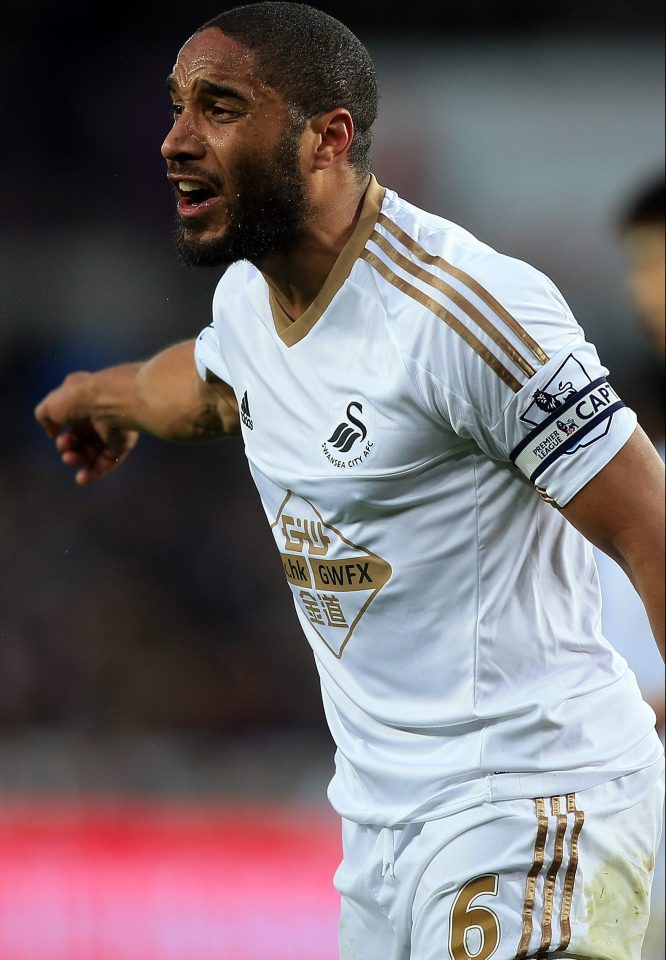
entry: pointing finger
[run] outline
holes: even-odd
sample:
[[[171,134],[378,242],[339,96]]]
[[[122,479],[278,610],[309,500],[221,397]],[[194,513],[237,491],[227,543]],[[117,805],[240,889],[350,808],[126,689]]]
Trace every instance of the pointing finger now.
[[[36,418],[46,433],[50,438],[54,439],[59,435],[61,428],[56,422],[44,414]]]

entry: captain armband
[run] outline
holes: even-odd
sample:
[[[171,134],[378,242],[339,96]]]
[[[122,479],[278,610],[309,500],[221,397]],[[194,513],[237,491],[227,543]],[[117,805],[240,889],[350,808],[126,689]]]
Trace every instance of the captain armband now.
[[[557,394],[543,390],[536,390],[531,396],[531,402],[520,417],[521,422],[532,427],[530,431],[511,453],[511,459],[518,469],[534,484],[542,498],[553,505],[558,506],[538,481],[544,472],[559,460],[568,457],[573,458],[578,452],[595,444],[609,433],[613,415],[625,405],[603,376],[587,384],[581,389],[576,390],[568,383],[569,390],[564,390]]]

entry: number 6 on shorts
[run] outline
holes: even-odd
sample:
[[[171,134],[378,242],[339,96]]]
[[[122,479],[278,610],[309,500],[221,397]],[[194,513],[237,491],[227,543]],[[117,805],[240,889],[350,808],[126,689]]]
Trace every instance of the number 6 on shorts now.
[[[452,907],[449,926],[449,951],[451,960],[488,960],[495,953],[500,941],[500,927],[498,918],[492,910],[484,906],[474,906],[473,901],[481,895],[497,896],[499,876],[492,874],[488,874],[469,881],[459,890]],[[481,945],[476,954],[469,951],[467,941],[467,933],[473,929],[479,930]]]

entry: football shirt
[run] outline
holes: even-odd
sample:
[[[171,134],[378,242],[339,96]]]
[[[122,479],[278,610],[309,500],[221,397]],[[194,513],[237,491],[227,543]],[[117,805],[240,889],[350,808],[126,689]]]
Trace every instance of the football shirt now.
[[[636,428],[636,419],[607,382],[607,372],[555,286],[535,268],[492,250],[458,226],[409,205],[372,179],[354,232],[313,304],[291,323],[262,272],[244,261],[226,271],[214,295],[213,322],[199,337],[194,355],[202,378],[210,372],[233,387],[238,401],[247,458],[271,527],[302,628],[312,648],[320,677],[326,716],[338,749],[329,798],[342,816],[360,822],[386,825],[429,819],[487,799],[551,795],[579,790],[657,761],[662,754],[651,709],[641,700],[634,677],[601,633],[598,581],[591,547],[551,504],[564,506],[617,454]]]

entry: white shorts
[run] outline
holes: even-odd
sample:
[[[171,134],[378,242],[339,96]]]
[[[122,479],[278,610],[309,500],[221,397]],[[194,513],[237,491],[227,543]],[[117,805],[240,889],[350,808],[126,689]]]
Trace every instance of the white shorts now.
[[[340,960],[491,960],[518,960],[547,957],[605,960],[639,960],[648,919],[651,885],[662,822],[663,766],[662,762],[641,771],[579,792],[558,797],[486,803],[431,822],[382,829],[343,821],[343,861],[335,875],[335,885],[341,895]]]

